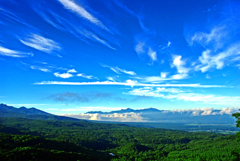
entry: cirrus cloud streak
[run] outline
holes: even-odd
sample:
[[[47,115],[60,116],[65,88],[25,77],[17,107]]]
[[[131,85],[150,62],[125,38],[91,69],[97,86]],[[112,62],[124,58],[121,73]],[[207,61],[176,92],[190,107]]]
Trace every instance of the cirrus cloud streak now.
[[[115,85],[132,86],[141,86],[158,87],[187,87],[204,88],[221,88],[226,87],[228,86],[214,85],[210,85],[192,84],[147,84],[139,83],[136,81],[128,80],[125,82],[114,82],[108,81],[98,82],[100,81],[94,82],[70,82],[52,81],[45,81],[33,83],[36,85]]]

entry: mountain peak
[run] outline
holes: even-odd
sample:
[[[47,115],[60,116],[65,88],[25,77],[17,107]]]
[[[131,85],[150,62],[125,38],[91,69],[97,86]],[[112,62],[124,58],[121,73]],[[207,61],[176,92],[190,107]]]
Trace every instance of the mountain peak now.
[[[18,109],[24,110],[27,110],[27,108],[23,106]]]
[[[23,106],[19,108],[14,108],[16,107],[9,106],[5,104],[1,103],[0,106],[0,111],[9,112],[23,114],[34,115],[38,114],[39,115],[52,115],[48,113],[35,108],[27,108]]]
[[[67,116],[59,116],[55,115],[45,112],[33,107],[32,108],[28,108],[24,107],[16,108],[12,106],[9,106],[5,104],[1,103],[0,106],[0,117],[9,117],[26,118],[39,120],[52,120],[69,121],[79,121],[80,119],[65,117]]]
[[[116,111],[107,112],[97,111],[91,111],[86,113],[91,113],[106,114],[121,113],[128,113],[132,112],[136,113],[140,113],[155,112],[160,112],[162,111],[155,108],[150,107],[152,108],[140,109],[136,109],[136,110],[129,108],[123,109]]]

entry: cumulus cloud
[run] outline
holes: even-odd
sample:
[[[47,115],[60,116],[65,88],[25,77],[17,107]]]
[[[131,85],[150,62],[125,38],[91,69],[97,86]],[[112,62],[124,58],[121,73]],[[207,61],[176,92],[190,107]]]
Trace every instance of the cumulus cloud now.
[[[78,72],[74,69],[71,69],[66,72],[70,73],[74,73]]]
[[[198,123],[202,123],[206,121],[209,123],[213,123],[231,122],[232,120],[231,114],[236,112],[238,110],[235,108],[225,108],[219,109],[221,110],[205,107],[201,108],[185,109],[165,110],[161,110],[157,112],[141,112],[119,113],[99,113],[99,108],[95,109],[96,113],[93,112],[95,111],[91,111],[91,113],[71,114],[61,114],[61,115],[69,117],[73,117],[73,118],[90,120],[103,121],[129,122],[153,122],[151,121],[158,122],[173,122]],[[72,111],[81,111],[82,106],[76,109],[64,109],[60,111],[63,111],[69,112]],[[91,110],[94,107],[90,107]],[[203,120],[206,119],[208,120]]]
[[[175,54],[173,57],[173,61],[172,66],[177,68],[177,72],[183,76],[187,76],[187,72],[188,73],[190,69],[183,66],[187,63],[185,61],[181,59],[183,57],[179,55],[176,56]]]
[[[162,78],[166,78],[168,73],[166,72],[162,72],[160,73],[161,77]]]
[[[76,73],[78,72],[74,69],[70,69],[66,71],[68,72],[66,73],[62,73],[60,74],[59,72],[55,72],[54,75],[57,77],[64,78],[68,78],[73,77],[75,76],[71,73]]]
[[[237,108],[230,107],[232,108],[222,108],[222,110],[218,113],[222,115],[223,114],[231,114],[239,111],[238,110]]]
[[[108,121],[125,122],[141,122],[146,121],[140,114],[132,113],[124,113],[118,114],[120,113],[108,114],[97,114],[99,113],[93,114],[85,114],[81,113],[83,114],[64,114],[63,116],[73,117],[74,118],[90,120],[103,121]]]
[[[149,47],[148,54],[149,56],[153,62],[157,60],[157,56],[156,51],[154,51],[150,48]]]
[[[185,79],[188,75],[184,73],[180,73],[182,74],[176,74],[171,76],[171,80],[176,80]]]
[[[28,53],[15,50],[10,49],[0,46],[0,55],[14,57],[18,58],[22,57],[26,57],[33,56],[33,53]]]
[[[56,72],[53,74],[57,77],[64,78],[64,79],[68,78],[73,77],[73,75],[69,73],[64,73],[60,74],[57,72]]]
[[[227,108],[223,108],[219,110],[214,109],[209,107],[204,107],[202,108],[185,109],[179,109],[164,111],[164,113],[183,113],[185,112],[194,116],[199,116],[216,115],[222,115],[226,114],[230,115],[236,112],[238,112],[238,109],[236,108],[231,107]]]
[[[20,39],[21,42],[27,46],[34,48],[34,49],[48,53],[50,53],[55,50],[60,50],[61,48],[59,44],[52,40],[41,36],[36,34],[31,34],[29,37],[24,40]]]

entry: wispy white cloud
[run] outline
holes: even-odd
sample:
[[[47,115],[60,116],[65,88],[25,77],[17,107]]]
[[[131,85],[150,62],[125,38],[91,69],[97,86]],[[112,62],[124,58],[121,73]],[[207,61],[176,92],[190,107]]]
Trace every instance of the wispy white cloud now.
[[[134,48],[137,54],[140,54],[145,52],[144,45],[145,47],[145,43],[141,42],[138,42],[135,46],[135,48]]]
[[[165,77],[159,76],[146,76],[144,77],[136,77],[134,78],[144,82],[158,83],[161,82],[168,80],[171,80]]]
[[[104,45],[113,50],[117,50],[115,48],[110,45],[107,41],[101,38],[95,34],[91,32],[84,29],[76,29],[77,32],[83,36],[91,40],[99,43]]]
[[[163,88],[165,87],[159,88],[160,87],[156,88],[156,92],[172,93],[179,93],[186,92],[182,90],[177,88]],[[143,89],[147,89],[150,90],[148,89],[152,90],[152,88],[150,87],[145,88]]]
[[[9,23],[13,22],[16,23],[16,22],[22,25],[33,28],[32,26],[28,24],[16,14],[13,14],[15,13],[8,10],[6,8],[2,8],[1,6],[0,10],[1,14],[3,17],[1,17],[0,23],[3,23],[1,24],[8,26],[9,24],[7,23],[11,22]]]
[[[200,45],[203,49],[201,56],[199,56],[198,62],[196,62],[194,67],[198,72],[198,70],[204,73],[210,70],[218,69],[222,69],[227,65],[225,64],[230,65],[235,63],[234,61],[236,58],[240,53],[240,44],[237,37],[238,37],[238,33],[235,31],[239,29],[239,24],[235,23],[237,15],[233,13],[229,13],[229,11],[224,11],[226,15],[230,15],[229,16],[226,20],[225,18],[221,19],[221,24],[214,24],[215,27],[211,28],[210,31],[204,32],[196,32],[192,34],[193,35],[186,38],[190,46],[195,47],[196,45]]]
[[[207,73],[206,78],[207,79],[211,79],[211,78]]]
[[[210,50],[206,49],[208,50],[203,51],[201,56],[199,58],[200,64],[195,66],[196,71],[197,70],[201,70],[203,72],[205,72],[213,68],[220,69],[222,69],[225,65],[226,62],[230,62],[235,60],[238,55],[240,55],[240,43],[237,43],[229,47],[225,50],[219,53],[215,54]]]
[[[26,57],[33,56],[33,53],[28,53],[15,50],[10,49],[0,46],[0,55],[14,57],[18,58],[22,57]]]
[[[234,58],[233,57],[232,61],[240,61],[240,56],[238,56]]]
[[[172,66],[176,67],[178,72],[178,73],[183,74],[187,74],[190,70],[190,69],[183,66],[186,65],[186,62],[180,58],[182,58],[182,56],[178,55],[179,56],[174,55],[173,57],[173,61]]]
[[[112,37],[111,39],[110,36],[105,34],[94,28],[91,27],[93,26],[89,27],[94,30],[94,32],[90,31],[89,32],[89,28],[87,28],[80,23],[77,22],[71,19],[71,20],[63,14],[64,15],[58,15],[60,14],[49,10],[48,12],[44,12],[44,8],[43,7],[40,9],[34,8],[37,14],[39,14],[43,19],[45,21],[51,25],[59,30],[66,32],[70,32],[72,34],[76,37],[88,44],[90,44],[89,40],[99,43],[113,50],[116,50],[109,42],[117,44],[117,40],[112,41]]]
[[[77,74],[77,76],[82,77],[88,79],[96,79],[98,78],[91,75],[86,75],[82,73],[78,73],[80,74]]]
[[[86,10],[86,9],[79,5],[74,2],[75,1],[69,0],[58,0],[65,8],[85,19],[96,25],[109,32],[111,31],[107,28],[107,27],[103,25],[101,21],[100,21]]]
[[[134,89],[124,94],[127,94],[139,96],[144,96],[161,98],[168,99],[174,99],[186,101],[197,102],[202,102],[212,104],[224,105],[228,105],[237,106],[239,101],[240,101],[240,97],[238,96],[219,96],[207,94],[207,95],[195,93],[189,93],[185,91],[182,91],[178,89],[158,88],[145,88]]]
[[[225,42],[224,40],[223,42],[223,38],[227,36],[227,32],[224,30],[227,29],[223,26],[219,27],[215,27],[209,32],[211,33],[199,32],[195,33],[191,38],[190,43],[190,45],[193,45],[193,43],[198,43],[207,48],[212,47],[212,45],[214,45],[214,49],[216,50],[223,47],[223,46]]]
[[[165,49],[171,46],[170,45],[172,44],[172,42],[168,41],[168,43],[165,45],[164,46],[162,45],[159,46],[159,47],[162,47],[161,50]],[[163,46],[163,47],[162,46]]]
[[[114,82],[118,80],[116,79],[120,76],[117,76],[113,77],[107,77],[106,76],[107,80],[111,81],[115,81]]]
[[[176,80],[185,79],[188,75],[184,73],[182,74],[178,74],[172,75],[168,77],[166,77],[168,76],[164,74],[166,73],[161,73],[161,76],[150,76],[138,77],[134,77],[134,78],[143,82],[156,83],[158,83],[171,80]]]
[[[137,74],[133,71],[128,71],[124,69],[122,69],[118,67],[112,67],[105,65],[101,65],[102,67],[106,67],[110,69],[116,73],[119,74],[121,74],[121,72],[129,75],[135,75]]]
[[[169,72],[161,72],[160,74],[161,78],[166,78],[168,73]]]
[[[176,67],[177,69],[177,71],[178,73],[174,75],[172,75],[170,79],[176,80],[185,79],[187,77],[190,70],[190,68],[183,67],[187,64],[186,63],[183,59],[182,61],[182,56],[178,55],[173,55],[173,61],[171,65],[172,67]]]
[[[61,48],[59,44],[52,40],[41,36],[36,34],[31,34],[29,37],[24,40],[20,39],[21,42],[27,46],[31,47],[37,50],[44,51],[42,52],[50,53],[55,50],[60,50]]]
[[[70,73],[76,73],[78,72],[74,69],[71,69],[66,72]]]
[[[132,16],[138,17],[138,15],[136,14],[131,10],[117,0],[116,0],[113,2],[127,13]]]
[[[153,62],[157,60],[157,56],[156,51],[154,51],[150,48],[149,47],[148,54],[149,56]]]
[[[153,49],[154,48],[146,44],[146,42],[138,40],[136,40],[136,45],[135,43],[134,49],[140,59],[142,59],[146,56],[144,55],[147,55],[149,60],[150,57],[151,63],[153,63],[155,61],[157,61],[157,52]]]
[[[168,41],[167,47],[170,47],[171,43],[172,42]]]
[[[116,69],[121,72],[129,75],[135,75],[137,74],[133,71],[128,71],[124,69],[121,69],[117,67],[114,69]]]
[[[74,85],[116,85],[129,86],[133,87],[134,86],[138,86],[155,87],[185,87],[202,88],[223,88],[228,86],[214,85],[210,85],[192,84],[146,84],[140,83],[136,81],[130,80],[125,81],[127,82],[117,82],[105,81],[101,82],[97,81],[98,82],[69,82],[51,81],[47,81],[37,82],[33,84],[40,85]]]
[[[61,73],[61,74],[58,72],[56,72],[53,74],[57,77],[66,78],[74,77],[75,76],[82,77],[88,79],[98,79],[98,78],[91,75],[86,75],[83,73],[73,74],[78,72],[73,68],[74,69],[68,69],[66,73]]]
[[[68,78],[73,77],[73,75],[69,73],[64,73],[60,74],[57,72],[56,72],[53,74],[57,77],[64,78]]]
[[[50,72],[52,71],[48,69],[43,67],[35,66],[30,66],[31,69],[39,70],[45,72]]]

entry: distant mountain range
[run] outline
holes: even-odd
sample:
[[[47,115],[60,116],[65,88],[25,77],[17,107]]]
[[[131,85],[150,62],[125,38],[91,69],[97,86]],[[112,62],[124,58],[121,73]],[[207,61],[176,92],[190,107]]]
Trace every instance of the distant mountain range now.
[[[28,108],[24,107],[16,108],[12,106],[4,105],[6,104],[0,104],[0,111],[6,113],[10,113],[8,114],[12,113],[19,114],[34,115],[51,115],[51,114],[37,109],[35,108]]]
[[[135,110],[130,108],[118,110],[118,111],[105,112],[99,111],[91,111],[84,114],[76,114],[60,116],[51,114],[40,110],[35,108],[29,108],[23,107],[17,108],[3,104],[0,104],[0,117],[13,117],[33,119],[44,120],[51,120],[68,121],[93,120],[98,121],[131,122],[150,122],[173,123],[186,123],[190,124],[194,123],[209,124],[235,124],[236,119],[231,116],[231,113],[229,113],[229,109],[222,110],[204,109],[180,110],[160,110],[153,108],[139,109]]]
[[[79,121],[79,119],[72,118],[64,116],[59,116],[48,113],[35,108],[28,108],[24,107],[16,108],[12,106],[9,106],[5,104],[0,104],[0,117],[11,117],[26,118],[30,119],[47,120],[51,120],[68,121]]]
[[[125,109],[123,109],[116,111],[107,112],[97,111],[91,111],[84,114],[89,115],[94,115],[94,117],[88,119],[93,120],[95,119],[93,118],[97,118],[97,120],[102,121],[121,121],[126,122],[124,119],[128,122],[132,122],[130,121],[136,122],[140,121],[141,122],[155,122],[176,123],[189,123],[218,124],[229,123],[233,124],[236,120],[231,115],[231,109],[215,110],[214,110],[210,108],[203,109],[181,110],[160,110],[153,108],[140,109],[136,110],[129,108]],[[79,117],[74,117],[77,118],[81,118],[80,114]]]
[[[138,109],[136,110],[129,108],[125,109],[123,109],[116,111],[107,112],[97,111],[90,111],[86,113],[91,114],[96,114],[94,113],[103,114],[107,114],[122,113],[132,113],[130,112],[139,113],[146,113],[157,112],[161,112],[165,110],[159,110],[154,108]]]

